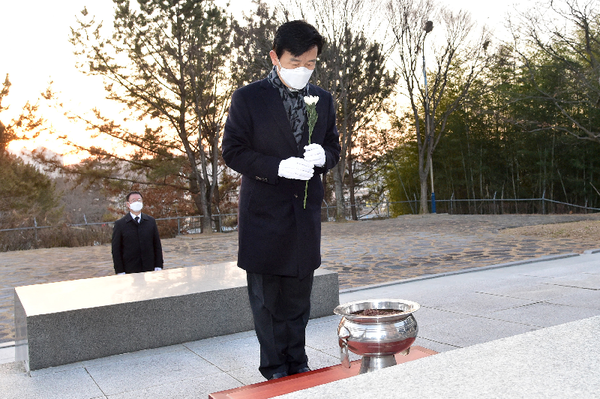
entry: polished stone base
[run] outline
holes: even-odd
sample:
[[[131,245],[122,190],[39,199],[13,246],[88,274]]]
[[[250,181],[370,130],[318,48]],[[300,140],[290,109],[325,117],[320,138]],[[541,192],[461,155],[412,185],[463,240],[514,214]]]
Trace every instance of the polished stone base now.
[[[16,336],[15,357],[17,361],[24,361],[28,370],[33,370],[145,349],[161,347],[254,329],[247,295],[245,272],[237,267],[234,262],[214,265],[171,269],[155,272],[95,278],[19,287],[15,287],[15,316]],[[337,273],[320,269],[316,271],[311,299],[311,318],[330,316],[339,302],[339,289]]]

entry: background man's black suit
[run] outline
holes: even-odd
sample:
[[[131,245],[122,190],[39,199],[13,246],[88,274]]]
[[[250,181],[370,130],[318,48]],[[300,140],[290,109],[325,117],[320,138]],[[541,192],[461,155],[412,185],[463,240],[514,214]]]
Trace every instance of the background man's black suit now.
[[[163,268],[163,259],[162,248],[155,219],[148,215],[142,213],[140,223],[136,222],[129,212],[127,215],[115,222],[112,239],[112,253],[115,273],[135,273],[153,271],[157,268]]]

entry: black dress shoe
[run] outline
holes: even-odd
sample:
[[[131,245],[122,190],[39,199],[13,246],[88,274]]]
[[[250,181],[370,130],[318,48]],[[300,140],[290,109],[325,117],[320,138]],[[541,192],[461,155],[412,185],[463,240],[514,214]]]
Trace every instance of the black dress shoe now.
[[[298,374],[307,372],[312,371],[308,366],[301,368],[295,373]]]
[[[281,372],[275,373],[268,379],[271,380],[282,378],[288,376],[287,372],[283,371],[285,372]]]

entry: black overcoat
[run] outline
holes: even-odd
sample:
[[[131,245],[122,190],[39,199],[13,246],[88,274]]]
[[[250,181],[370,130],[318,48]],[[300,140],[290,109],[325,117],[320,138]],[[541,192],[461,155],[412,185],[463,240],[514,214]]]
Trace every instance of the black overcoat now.
[[[112,239],[112,253],[114,268],[116,273],[136,273],[140,272],[153,271],[156,267],[163,268],[163,257],[161,244],[157,225],[155,219],[148,215],[142,213],[140,223],[136,222],[129,213],[122,218],[116,221],[114,225]]]
[[[326,163],[323,168],[315,168],[315,174],[308,184],[306,208],[303,206],[306,182],[278,177],[278,168],[281,161],[290,157],[303,157],[304,146],[308,145],[308,129],[306,125],[301,142],[296,143],[279,91],[265,78],[234,91],[225,127],[222,147],[224,160],[229,167],[242,174],[238,211],[238,231],[239,237],[238,266],[249,272],[287,276],[305,277],[320,266],[321,208],[324,195],[321,174],[337,164],[340,152],[339,137],[335,122],[335,109],[332,95],[315,85],[309,85],[308,95],[320,97],[316,106],[318,117],[312,136],[312,143],[318,143],[325,149]]]

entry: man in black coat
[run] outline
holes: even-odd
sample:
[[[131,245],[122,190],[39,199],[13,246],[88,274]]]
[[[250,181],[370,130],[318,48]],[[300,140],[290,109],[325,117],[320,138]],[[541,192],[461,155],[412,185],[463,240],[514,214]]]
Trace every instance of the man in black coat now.
[[[158,230],[155,219],[148,215],[140,213],[143,206],[142,199],[142,195],[138,192],[130,192],[126,198],[126,205],[130,212],[122,218],[115,222],[113,230],[112,241],[112,254],[115,272],[116,274],[137,273],[141,272],[162,270],[163,266],[163,259],[162,248]]]
[[[322,50],[323,39],[314,27],[302,21],[293,21],[284,24],[277,30],[270,56],[274,66],[267,78],[238,89],[233,95],[223,138],[223,157],[227,165],[243,175],[239,197],[238,220],[239,248],[237,265],[247,272],[249,298],[253,313],[255,328],[261,347],[260,371],[268,380],[310,370],[305,350],[305,330],[310,312],[310,297],[314,271],[320,266],[321,212],[324,190],[320,175],[335,166],[339,159],[340,148],[332,96],[321,88],[307,83]]]

